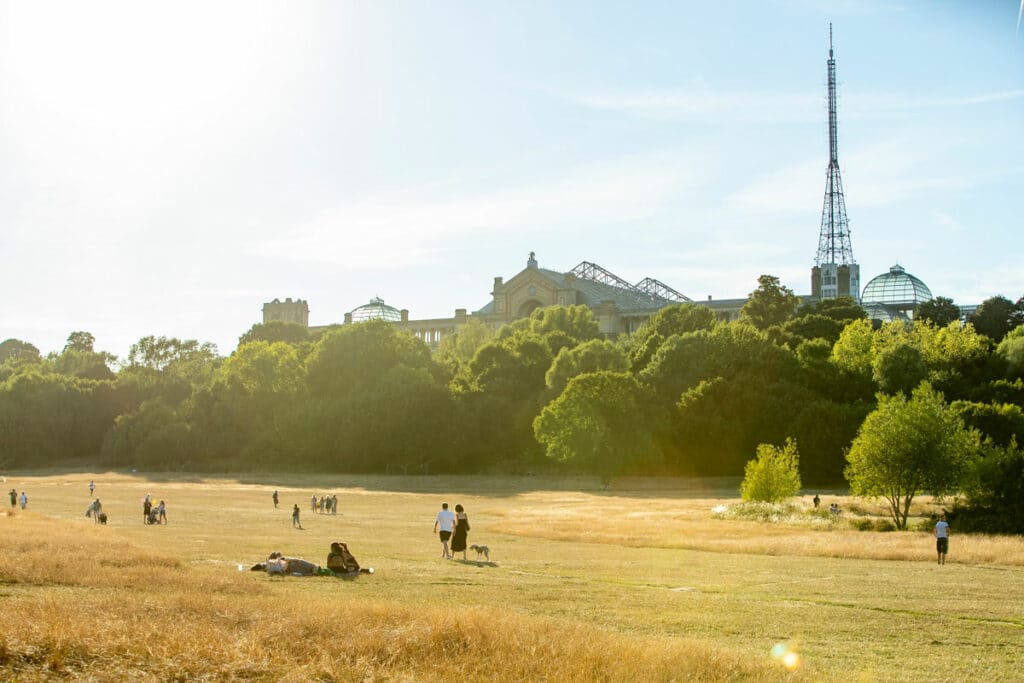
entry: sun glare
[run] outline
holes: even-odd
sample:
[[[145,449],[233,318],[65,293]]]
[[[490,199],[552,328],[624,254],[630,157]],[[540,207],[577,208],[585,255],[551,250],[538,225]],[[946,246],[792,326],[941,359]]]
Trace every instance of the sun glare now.
[[[802,666],[803,660],[802,656],[796,651],[796,645],[793,643],[780,642],[773,646],[770,652],[771,657],[778,662],[789,671],[793,672],[797,670]]]
[[[200,141],[212,132],[245,125],[252,113],[273,109],[302,55],[304,28],[312,25],[311,13],[282,5],[242,6],[229,2],[190,7],[190,3],[103,2],[99,3],[17,3],[7,8],[6,21],[11,30],[7,33],[2,76],[26,106],[14,113],[14,123],[28,137],[77,147],[84,138],[102,140],[103,153],[115,155],[120,152],[180,147],[184,139]]]

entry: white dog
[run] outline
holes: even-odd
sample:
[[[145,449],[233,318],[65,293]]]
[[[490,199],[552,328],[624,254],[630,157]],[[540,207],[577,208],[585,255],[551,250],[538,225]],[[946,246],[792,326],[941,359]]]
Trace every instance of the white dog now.
[[[489,561],[489,549],[487,545],[482,545],[472,544],[469,548],[476,551],[478,561],[482,556],[485,560]]]

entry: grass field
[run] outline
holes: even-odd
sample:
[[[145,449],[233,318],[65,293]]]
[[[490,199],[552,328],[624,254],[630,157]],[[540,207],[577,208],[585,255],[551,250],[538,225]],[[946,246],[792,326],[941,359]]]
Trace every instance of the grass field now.
[[[846,511],[838,521],[798,515],[773,522],[724,518],[721,507],[737,503],[735,482],[684,480],[625,480],[602,492],[592,480],[553,480],[537,478],[296,476],[236,478],[75,473],[9,476],[4,486],[28,492],[29,508],[0,515],[0,677],[4,680],[224,680],[465,681],[876,680],[1021,680],[1024,653],[1024,541],[1020,537],[953,536],[947,565],[936,566],[933,540],[927,532],[859,532],[850,528],[849,517],[877,510],[825,491],[823,505],[836,501]],[[246,570],[273,550],[323,563],[331,540],[344,540],[361,563],[376,570],[355,580],[269,576]],[[470,541],[490,545],[491,563],[442,560],[432,525],[441,500],[465,505],[472,524]],[[141,499],[147,492],[167,502],[169,525],[143,525]],[[103,528],[84,517],[91,478],[111,522]],[[308,500],[315,493],[338,493],[339,516],[312,514]],[[292,504],[300,504],[303,531],[291,528]],[[280,490],[280,509],[272,508],[271,491]],[[920,515],[935,507],[925,499]]]

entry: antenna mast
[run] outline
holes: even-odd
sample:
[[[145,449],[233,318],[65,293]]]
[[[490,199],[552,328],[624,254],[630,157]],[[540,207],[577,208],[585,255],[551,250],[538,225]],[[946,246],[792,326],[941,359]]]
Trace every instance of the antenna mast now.
[[[818,250],[814,265],[833,264],[849,265],[855,263],[853,258],[849,227],[838,161],[836,75],[831,22],[829,28],[829,58],[827,62],[827,80],[829,139],[829,160]]]

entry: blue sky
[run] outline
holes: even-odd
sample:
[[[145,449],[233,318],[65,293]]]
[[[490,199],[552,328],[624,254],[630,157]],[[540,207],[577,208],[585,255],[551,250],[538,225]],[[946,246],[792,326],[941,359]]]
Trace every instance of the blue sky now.
[[[839,154],[854,249],[864,282],[898,262],[941,295],[971,304],[998,293],[1016,299],[1024,293],[1021,203],[1024,196],[1024,39],[1018,30],[1019,2],[917,2],[908,0],[713,2],[20,2],[0,2],[0,339],[15,337],[58,352],[71,330],[90,330],[101,349],[123,356],[133,342],[148,334],[213,341],[225,354],[260,316],[263,301],[294,296],[309,301],[311,325],[340,322],[345,312],[376,296],[420,319],[487,304],[492,277],[516,274],[534,250],[542,267],[566,271],[585,259],[633,281],[654,276],[695,299],[744,297],[762,273],[773,273],[798,293],[806,293],[817,245],[827,157],[825,85],[829,22],[833,23],[839,86]]]

